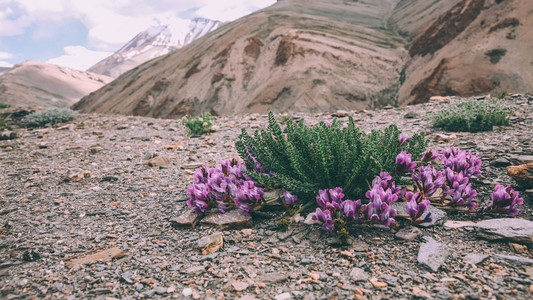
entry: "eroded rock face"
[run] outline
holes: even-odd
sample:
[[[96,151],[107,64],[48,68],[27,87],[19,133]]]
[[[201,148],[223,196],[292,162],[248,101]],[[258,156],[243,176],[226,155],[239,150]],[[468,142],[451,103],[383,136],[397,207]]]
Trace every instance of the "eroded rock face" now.
[[[507,174],[513,178],[518,184],[520,187],[526,189],[533,188],[533,163],[523,164],[525,165],[515,166],[510,166],[506,168],[507,172]]]

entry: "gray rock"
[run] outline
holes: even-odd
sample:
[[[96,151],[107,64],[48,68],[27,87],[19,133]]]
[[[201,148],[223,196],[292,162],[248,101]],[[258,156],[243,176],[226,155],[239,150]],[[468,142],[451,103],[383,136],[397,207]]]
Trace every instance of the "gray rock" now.
[[[499,158],[493,161],[491,164],[496,167],[505,167],[510,165],[511,163],[508,159],[501,157],[503,158]]]
[[[473,253],[469,253],[462,258],[464,263],[471,265],[476,265],[479,263],[483,262],[488,256],[483,254]]]
[[[290,293],[286,292],[287,293],[283,293],[275,296],[274,299],[277,300],[287,300],[292,299],[292,295]]]
[[[247,227],[251,225],[251,221],[252,219],[250,215],[243,215],[241,210],[236,209],[226,212],[225,214],[221,214],[217,212],[207,215],[201,222],[202,224],[213,225],[217,226],[220,230],[224,229],[237,228]]]
[[[426,227],[429,227],[437,225],[443,225],[446,220],[447,216],[446,212],[443,211],[433,206],[430,206],[426,212],[419,219],[423,219],[428,215],[426,214],[431,213],[432,222],[428,223],[422,223],[418,226]],[[396,209],[397,213],[403,215],[407,215],[407,213],[405,207],[405,202],[396,202],[392,204],[392,209]]]
[[[492,256],[497,259],[501,259],[519,265],[533,265],[533,259],[527,258],[527,257],[508,255],[504,255],[501,254],[497,255]]]
[[[204,255],[210,254],[219,250],[223,245],[223,238],[222,233],[219,232],[202,238],[197,241],[197,247],[200,252]]]
[[[369,274],[364,271],[363,269],[355,267],[355,269],[354,267],[350,273],[351,280],[352,279],[357,282],[358,281],[365,281],[369,279],[370,278]]]
[[[187,209],[179,216],[171,219],[170,221],[173,228],[184,227],[194,227],[202,217],[201,215],[194,213],[192,209]]]
[[[190,267],[184,270],[183,273],[195,275],[198,275],[204,272],[205,270],[206,269],[202,266],[192,266],[194,267]]]
[[[474,228],[478,236],[485,239],[493,241],[502,240],[507,241],[533,246],[533,222],[527,220],[516,218],[502,218],[498,219],[487,220],[477,223]]]
[[[170,159],[166,157],[162,156],[157,156],[157,157],[150,159],[146,164],[151,167],[162,167],[166,166],[170,164]]]
[[[433,238],[425,237],[427,242],[421,245],[419,250],[417,259],[419,263],[420,263],[431,269],[433,272],[437,272],[440,267],[446,260],[449,254],[448,248],[445,244],[437,242]]]
[[[269,273],[265,274],[262,276],[257,280],[258,282],[269,283],[271,284],[283,282],[287,280],[288,280],[289,276],[288,274],[276,273],[272,272],[274,273]]]
[[[408,226],[410,227],[403,228],[398,231],[395,235],[395,237],[402,240],[411,241],[422,235],[422,231],[418,228],[413,226]]]

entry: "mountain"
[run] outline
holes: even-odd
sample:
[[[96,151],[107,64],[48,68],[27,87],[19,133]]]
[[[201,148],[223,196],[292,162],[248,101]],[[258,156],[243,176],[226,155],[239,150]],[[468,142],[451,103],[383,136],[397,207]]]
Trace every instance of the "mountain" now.
[[[151,59],[164,55],[184,46],[207,33],[216,29],[222,24],[222,22],[201,18],[195,18],[195,19],[166,25],[154,26],[139,34],[112,55],[92,66],[88,71],[113,77],[117,77],[123,73]]]
[[[82,97],[112,81],[113,78],[106,76],[34,61],[28,61],[17,65],[0,75],[0,103],[5,103],[14,106],[32,106],[45,108],[54,107],[69,107]]]
[[[513,91],[527,91],[533,88],[533,68],[529,49],[533,46],[532,19],[527,16],[533,9],[533,2],[513,0],[351,0],[281,0],[272,6],[225,25],[184,47],[179,51],[149,61],[124,74],[112,83],[82,99],[73,107],[84,112],[96,112],[171,118],[208,112],[219,115],[273,111],[278,112],[304,111],[311,112],[345,109],[353,110],[390,104],[397,105],[423,102],[433,95],[471,95],[502,90]]]

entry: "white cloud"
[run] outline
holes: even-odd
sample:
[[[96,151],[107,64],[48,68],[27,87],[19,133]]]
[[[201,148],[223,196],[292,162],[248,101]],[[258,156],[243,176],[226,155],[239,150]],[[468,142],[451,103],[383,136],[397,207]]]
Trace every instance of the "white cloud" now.
[[[0,61],[0,67],[6,68],[10,68],[13,67],[13,64],[9,63],[10,62]]]
[[[223,21],[231,21],[239,18],[249,14],[258,9],[274,4],[276,0],[229,0],[224,1],[216,0],[211,0],[205,5],[198,9],[197,15],[201,17]]]
[[[8,59],[13,57],[13,55],[11,53],[3,52],[0,51],[0,59]]]
[[[80,70],[85,70],[92,66],[98,62],[112,54],[111,52],[92,51],[82,46],[68,46],[64,47],[65,55],[55,58],[48,60],[47,63],[54,64]]]

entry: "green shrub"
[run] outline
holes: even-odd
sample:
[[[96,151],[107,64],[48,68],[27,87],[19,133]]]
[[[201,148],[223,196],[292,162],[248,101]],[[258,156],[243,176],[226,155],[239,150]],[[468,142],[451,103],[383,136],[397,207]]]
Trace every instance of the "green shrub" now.
[[[3,109],[11,107],[11,105],[3,103],[0,103],[0,109]]]
[[[213,118],[210,113],[205,113],[198,117],[192,117],[188,116],[184,117],[182,122],[187,128],[190,135],[197,136],[210,132],[212,126],[212,122]]]
[[[30,127],[40,127],[45,126],[49,124],[54,125],[54,124],[67,122],[75,118],[80,114],[72,110],[65,108],[54,108],[46,110],[34,112],[25,117],[24,120],[25,124]]]
[[[248,173],[253,179],[266,186],[273,186],[293,192],[304,202],[313,201],[319,189],[341,187],[349,199],[356,199],[363,196],[363,192],[367,190],[372,179],[382,171],[391,171],[395,165],[396,156],[404,149],[413,154],[413,158],[418,158],[424,150],[427,144],[423,134],[417,134],[405,142],[399,143],[400,132],[396,126],[392,125],[383,131],[374,130],[368,135],[355,126],[353,119],[349,118],[348,127],[342,128],[336,120],[330,125],[322,122],[318,125],[310,127],[304,125],[302,120],[296,124],[289,120],[287,122],[287,134],[283,133],[280,126],[276,121],[272,113],[269,113],[269,124],[266,130],[256,131],[252,137],[243,128],[236,144],[236,148],[240,156],[246,163],[248,170],[255,170]]]
[[[511,109],[498,99],[488,100],[480,100],[468,99],[452,104],[433,114],[433,126],[441,128],[450,131],[464,131],[473,132],[488,131],[492,130],[493,126],[509,125],[508,115],[511,113]]]
[[[496,64],[500,61],[503,56],[505,56],[507,50],[506,49],[496,48],[498,49],[493,49],[489,51],[485,52],[485,55],[489,57],[490,61],[492,64]]]

